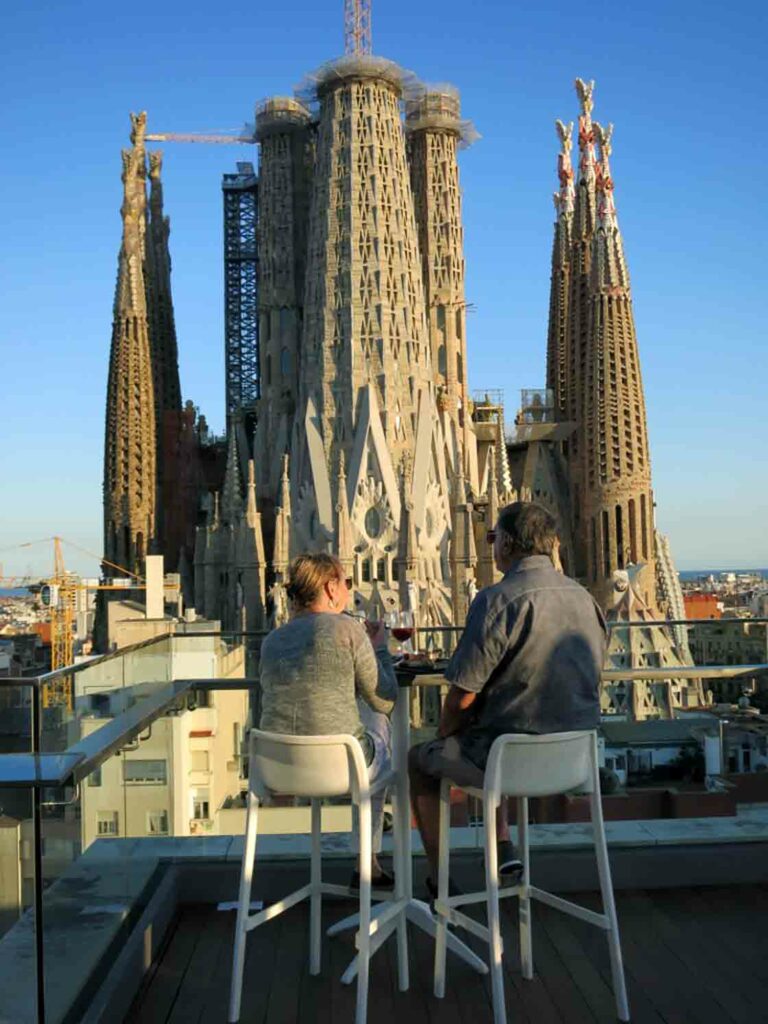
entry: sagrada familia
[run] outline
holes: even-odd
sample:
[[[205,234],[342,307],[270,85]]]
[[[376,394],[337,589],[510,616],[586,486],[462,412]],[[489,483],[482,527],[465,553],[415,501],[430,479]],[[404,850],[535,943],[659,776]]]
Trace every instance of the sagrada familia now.
[[[107,398],[104,486],[105,563],[140,575],[145,553],[164,553],[167,569],[179,572],[188,605],[229,630],[262,630],[286,618],[285,574],[292,555],[308,549],[334,552],[354,580],[355,605],[373,616],[407,606],[421,628],[462,623],[476,590],[497,579],[485,534],[503,504],[520,498],[541,501],[558,519],[562,568],[583,582],[614,621],[610,651],[613,667],[671,667],[692,663],[684,633],[657,620],[683,618],[682,597],[667,542],[656,532],[647,426],[628,270],[617,218],[610,165],[612,129],[592,121],[594,83],[578,81],[578,164],[573,169],[573,124],[556,123],[560,142],[548,333],[546,387],[524,393],[514,424],[505,428],[503,398],[496,390],[471,395],[467,384],[467,310],[458,152],[478,137],[461,115],[458,92],[450,86],[430,88],[389,60],[356,51],[320,67],[291,97],[272,97],[257,106],[254,134],[260,166],[238,165],[251,199],[254,274],[234,308],[237,316],[250,315],[254,346],[250,362],[236,346],[227,349],[227,439],[212,439],[192,403],[182,406],[170,281],[169,224],[163,213],[160,152],[146,152],[146,115],[132,116],[131,148],[123,152],[123,237],[119,260]],[[603,702],[605,711],[651,718],[703,700],[699,683],[671,680],[606,684]]]

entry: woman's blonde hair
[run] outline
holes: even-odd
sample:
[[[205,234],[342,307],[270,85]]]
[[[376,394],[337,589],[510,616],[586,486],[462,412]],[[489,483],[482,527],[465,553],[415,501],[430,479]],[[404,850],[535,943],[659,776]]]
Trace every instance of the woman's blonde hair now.
[[[344,575],[341,563],[335,556],[325,553],[301,554],[294,559],[289,568],[286,594],[296,609],[302,609],[311,606],[319,596],[326,583],[332,580],[342,580]]]

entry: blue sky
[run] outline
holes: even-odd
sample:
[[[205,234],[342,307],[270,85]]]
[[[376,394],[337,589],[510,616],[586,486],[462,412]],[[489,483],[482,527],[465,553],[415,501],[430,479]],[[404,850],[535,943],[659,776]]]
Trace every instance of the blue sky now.
[[[504,387],[511,420],[520,388],[543,384],[557,142],[552,121],[577,119],[574,77],[596,78],[595,118],[615,123],[612,168],[631,276],[650,431],[658,526],[670,536],[678,567],[768,566],[767,379],[765,304],[766,49],[768,20],[763,4],[647,0],[643,5],[596,1],[590,4],[374,0],[373,49],[410,67],[425,81],[451,81],[461,90],[464,115],[474,120],[483,138],[462,156],[468,299],[476,307],[468,322],[470,385]],[[342,0],[207,4],[134,0],[131,4],[28,0],[5,13],[0,76],[4,95],[0,199],[0,378],[3,436],[0,454],[0,559],[5,573],[49,570],[50,544],[18,549],[17,544],[58,533],[96,554],[100,553],[103,420],[114,280],[120,236],[120,147],[128,144],[128,110],[148,109],[150,130],[195,131],[239,128],[264,96],[289,93],[303,74],[342,50]],[[168,145],[164,165],[166,209],[172,224],[173,283],[184,397],[194,399],[215,429],[223,426],[223,346],[220,177],[249,154],[245,147]],[[69,547],[69,567],[93,573],[96,561]]]

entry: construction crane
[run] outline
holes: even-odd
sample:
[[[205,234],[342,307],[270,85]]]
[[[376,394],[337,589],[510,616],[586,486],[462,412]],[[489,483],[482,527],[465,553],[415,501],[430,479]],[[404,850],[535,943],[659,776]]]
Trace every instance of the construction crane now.
[[[147,141],[156,142],[169,142],[225,144],[255,144],[257,140],[252,126],[246,126],[240,135],[194,133],[177,133],[173,132],[161,133],[148,133],[145,137]]]
[[[346,55],[370,55],[372,51],[371,24],[371,0],[344,0],[344,38]]]
[[[372,0],[344,0],[344,55],[370,55],[372,51],[372,37],[371,33],[372,15]],[[170,132],[150,133],[146,134],[146,140],[153,142],[171,142],[217,144],[256,144],[255,126],[246,125],[239,135],[211,133],[186,133]]]
[[[125,585],[105,584],[91,584],[79,582],[79,577],[66,569],[61,545],[64,538],[56,536],[44,540],[54,542],[54,563],[53,572],[48,578],[18,577],[0,577],[0,586],[18,587],[40,585],[40,602],[50,609],[51,643],[51,671],[71,666],[74,661],[74,646],[73,625],[76,609],[77,593],[81,591],[126,590]],[[42,685],[42,707],[62,706],[72,710],[72,683],[70,675],[62,675],[52,682]],[[85,553],[124,574],[134,578],[128,589],[145,589],[144,580],[128,570],[80,548]],[[41,541],[32,541],[17,546],[28,547]]]
[[[61,538],[57,536],[53,538],[54,544],[54,572],[48,583],[50,588],[56,587],[57,600],[51,601],[51,667],[53,671],[70,665],[74,662],[74,642],[72,627],[75,611],[77,587],[76,577],[66,571],[61,545]],[[43,696],[43,705],[48,706],[53,703],[67,703],[71,708],[71,692],[67,691],[66,700],[55,699],[52,691],[58,689],[58,682],[49,685]],[[69,682],[62,679],[62,683]]]

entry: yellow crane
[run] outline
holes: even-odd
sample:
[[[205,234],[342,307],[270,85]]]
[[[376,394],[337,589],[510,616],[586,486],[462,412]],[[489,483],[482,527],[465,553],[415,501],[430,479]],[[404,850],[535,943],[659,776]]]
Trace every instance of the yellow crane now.
[[[62,548],[63,537],[55,536],[44,541],[53,541],[54,553],[53,573],[48,578],[38,579],[29,575],[25,577],[0,577],[0,586],[19,587],[39,583],[41,604],[50,609],[51,641],[51,670],[65,668],[74,663],[74,643],[73,626],[75,618],[78,591],[125,590],[124,586],[109,584],[90,584],[80,582],[78,576],[66,569]],[[42,700],[43,707],[62,706],[72,709],[72,685],[70,676],[62,675],[57,680],[43,685]],[[123,575],[135,577],[129,589],[145,589],[143,580],[127,569],[110,562],[84,549],[78,548],[91,557],[97,558],[101,563],[117,570]],[[17,546],[28,547],[41,541],[32,541]]]

